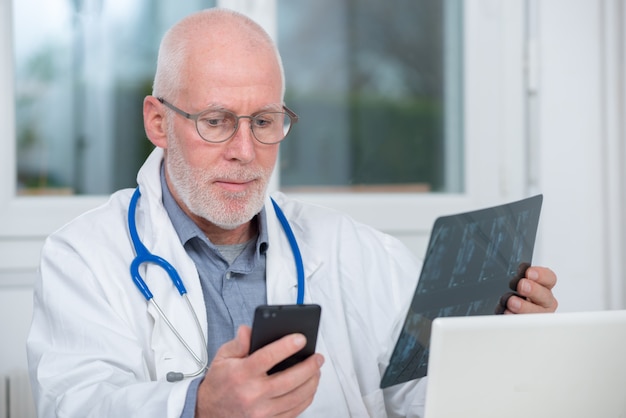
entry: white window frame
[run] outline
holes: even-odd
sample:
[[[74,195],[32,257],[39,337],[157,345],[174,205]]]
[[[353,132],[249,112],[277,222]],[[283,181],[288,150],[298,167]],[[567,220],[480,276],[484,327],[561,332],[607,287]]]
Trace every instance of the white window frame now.
[[[339,209],[381,230],[400,236],[427,236],[434,221],[437,216],[478,208],[485,205],[522,197],[526,192],[526,132],[524,120],[524,1],[464,0],[464,141],[465,193],[459,194],[297,194],[297,198]],[[46,197],[16,196],[16,163],[13,47],[12,16],[11,1],[1,1],[0,6],[0,62],[6,63],[0,69],[0,131],[5,145],[0,157],[0,255],[0,276],[2,268],[16,269],[36,265],[40,244],[44,237],[77,215],[105,201],[105,196]],[[272,34],[276,34],[275,0],[223,0],[219,5],[243,11],[258,20]]]

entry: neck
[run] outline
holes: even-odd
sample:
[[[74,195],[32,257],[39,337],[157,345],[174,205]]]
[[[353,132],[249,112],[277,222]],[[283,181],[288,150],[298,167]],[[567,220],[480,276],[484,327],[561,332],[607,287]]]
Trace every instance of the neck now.
[[[258,235],[258,222],[256,216],[250,221],[233,229],[224,229],[217,226],[200,217],[194,215],[190,215],[194,221],[200,228],[211,242],[216,245],[232,245],[246,242],[252,239]]]

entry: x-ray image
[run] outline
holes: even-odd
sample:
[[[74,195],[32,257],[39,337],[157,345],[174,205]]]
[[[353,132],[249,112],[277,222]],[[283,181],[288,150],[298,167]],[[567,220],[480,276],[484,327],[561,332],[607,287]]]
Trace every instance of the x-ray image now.
[[[507,297],[515,293],[517,283],[531,263],[543,197],[538,195],[520,201],[471,212],[438,218],[434,224],[419,281],[402,330],[381,383],[382,388],[425,376],[427,371],[431,323],[437,317],[499,314],[503,312]]]

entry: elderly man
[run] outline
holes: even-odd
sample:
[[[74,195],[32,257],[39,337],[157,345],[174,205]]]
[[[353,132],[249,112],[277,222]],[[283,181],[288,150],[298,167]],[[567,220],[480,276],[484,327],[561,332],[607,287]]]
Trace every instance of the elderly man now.
[[[279,146],[298,117],[283,104],[285,84],[281,60],[274,43],[258,25],[246,17],[228,10],[212,9],[190,15],[170,29],[162,41],[152,95],[145,98],[143,110],[146,134],[156,147],[138,174],[138,190],[120,190],[104,205],[80,217],[50,236],[43,248],[40,279],[36,286],[33,323],[28,341],[28,354],[40,417],[132,417],[307,416],[311,417],[420,416],[423,412],[425,378],[381,390],[378,383],[388,357],[419,275],[420,263],[399,241],[334,211],[297,202],[279,193],[267,196],[267,185],[278,155]],[[281,372],[267,375],[272,366],[304,347],[304,337],[299,334],[289,335],[249,355],[252,313],[258,304],[294,304],[301,291],[305,302],[320,304],[323,311],[315,355]],[[517,287],[520,295],[507,301],[510,313],[555,311],[557,303],[551,291],[557,279],[549,269],[532,266]],[[297,280],[292,234],[303,260],[303,280]],[[182,298],[167,274],[172,274],[173,265],[186,289]],[[135,284],[144,280],[157,303],[148,303]],[[128,274],[133,263],[133,281]],[[134,263],[135,254],[144,258]]]

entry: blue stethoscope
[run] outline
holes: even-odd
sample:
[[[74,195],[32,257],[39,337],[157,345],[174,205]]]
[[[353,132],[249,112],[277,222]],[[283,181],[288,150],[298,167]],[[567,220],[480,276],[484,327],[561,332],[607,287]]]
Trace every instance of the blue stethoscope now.
[[[186,289],[177,271],[168,261],[150,252],[141,241],[138,234],[136,224],[136,211],[138,199],[142,194],[137,186],[129,204],[128,215],[128,225],[131,239],[136,255],[130,266],[130,273],[134,283],[147,300],[153,305],[163,320],[200,367],[197,371],[191,373],[167,372],[167,381],[174,382],[185,378],[198,376],[208,368],[208,357],[207,342],[196,314],[188,298]],[[195,353],[169,320],[154,299],[153,295],[139,273],[139,266],[145,263],[156,264],[165,270],[181,296],[185,300],[186,304],[192,315],[203,344],[203,350],[200,356]],[[297,275],[297,304],[303,304],[304,298],[304,271],[302,257],[296,240],[292,230],[284,214],[275,201],[271,199],[272,204],[279,221],[287,237],[295,260]]]

